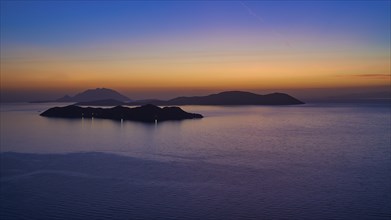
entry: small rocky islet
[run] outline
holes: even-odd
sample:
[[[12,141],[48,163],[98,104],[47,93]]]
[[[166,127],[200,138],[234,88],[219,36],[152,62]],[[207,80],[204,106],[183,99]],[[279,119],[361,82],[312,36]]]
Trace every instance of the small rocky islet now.
[[[150,104],[141,106],[132,108],[120,106],[118,106],[111,108],[104,108],[82,107],[74,105],[71,105],[63,107],[54,107],[47,110],[40,114],[41,116],[45,117],[68,118],[96,118],[118,120],[126,120],[144,122],[168,121],[173,120],[196,119],[203,118],[204,117],[200,114],[186,112],[179,107],[160,107]]]

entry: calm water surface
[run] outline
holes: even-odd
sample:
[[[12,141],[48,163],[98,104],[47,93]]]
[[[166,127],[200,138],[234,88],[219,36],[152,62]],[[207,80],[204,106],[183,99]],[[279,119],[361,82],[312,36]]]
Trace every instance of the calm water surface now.
[[[391,123],[389,105],[310,105],[279,107],[265,107],[251,106],[239,107],[183,106],[183,110],[204,114],[204,119],[148,124],[97,119],[55,119],[40,117],[39,113],[56,104],[2,104],[1,111],[1,219],[108,219],[160,218],[179,219],[391,219]]]

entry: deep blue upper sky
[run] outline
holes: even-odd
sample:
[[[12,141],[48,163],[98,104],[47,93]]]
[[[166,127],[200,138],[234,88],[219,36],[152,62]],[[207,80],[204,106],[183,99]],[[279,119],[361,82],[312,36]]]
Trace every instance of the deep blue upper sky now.
[[[235,30],[271,28],[278,31],[300,31],[309,29],[317,33],[340,32],[361,35],[380,44],[389,44],[390,34],[390,1],[261,1],[257,2],[249,1],[217,1],[213,2],[203,1],[178,1],[174,2],[166,1],[135,2],[121,1],[72,1],[68,2],[52,1],[1,1],[1,38],[2,44],[25,44],[65,46],[72,46],[92,40],[118,40],[147,37],[159,35],[165,36],[206,32],[212,30],[231,30],[234,34]]]

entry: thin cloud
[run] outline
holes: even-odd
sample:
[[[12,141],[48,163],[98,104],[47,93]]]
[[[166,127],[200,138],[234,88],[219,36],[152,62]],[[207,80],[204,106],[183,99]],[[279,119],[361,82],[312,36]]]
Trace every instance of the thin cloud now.
[[[262,23],[264,23],[264,22],[263,18],[256,13],[249,7],[244,3],[245,2],[240,1],[241,5],[247,10],[250,15],[254,17]]]
[[[390,74],[352,74],[348,76],[363,78],[390,78],[391,76]]]
[[[258,14],[255,12],[247,5],[242,1],[240,1],[240,4],[246,9],[250,16],[251,16],[257,19],[260,23],[265,24],[266,24],[265,20]],[[270,29],[274,35],[278,36],[276,37],[284,38],[283,35],[276,30],[274,29]],[[291,47],[291,45],[289,41],[285,40],[284,39],[284,44],[285,42],[286,46]]]

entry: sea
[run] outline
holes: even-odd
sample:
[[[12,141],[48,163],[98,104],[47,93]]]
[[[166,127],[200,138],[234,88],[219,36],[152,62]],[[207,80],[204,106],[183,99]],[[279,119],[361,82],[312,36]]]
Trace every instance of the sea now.
[[[72,119],[46,118],[38,115],[52,106],[64,106],[64,103],[1,103],[0,111],[0,219],[216,219],[391,219],[391,103],[375,104],[328,104],[324,103],[289,106],[181,106],[185,111],[202,114],[205,118],[151,123],[84,118]]]

